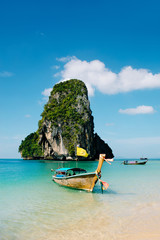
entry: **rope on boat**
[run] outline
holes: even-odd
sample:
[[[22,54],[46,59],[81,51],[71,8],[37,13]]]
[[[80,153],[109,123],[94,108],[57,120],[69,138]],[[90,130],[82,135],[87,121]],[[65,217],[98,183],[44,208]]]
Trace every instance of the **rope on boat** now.
[[[110,186],[109,185],[108,183],[103,181],[100,179],[101,175],[101,173],[99,173],[97,174],[96,172],[96,175],[101,185],[101,190],[103,194],[103,190],[108,190],[106,189]]]

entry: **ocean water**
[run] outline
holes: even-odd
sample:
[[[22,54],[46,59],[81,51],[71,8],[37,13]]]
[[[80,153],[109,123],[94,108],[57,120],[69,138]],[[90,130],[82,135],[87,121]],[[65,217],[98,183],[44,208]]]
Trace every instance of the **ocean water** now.
[[[108,240],[160,240],[160,159],[149,160],[146,165],[128,166],[121,164],[123,160],[115,160],[111,165],[104,163],[102,169],[102,180],[109,182],[109,188],[102,194],[100,189],[100,185],[97,183],[93,193],[66,188],[58,185],[52,181],[52,177],[51,168],[55,169],[59,167],[80,167],[92,172],[96,169],[98,162],[68,162],[46,161],[24,161],[20,159],[0,159],[0,240],[74,240],[82,239],[87,240],[93,239]]]

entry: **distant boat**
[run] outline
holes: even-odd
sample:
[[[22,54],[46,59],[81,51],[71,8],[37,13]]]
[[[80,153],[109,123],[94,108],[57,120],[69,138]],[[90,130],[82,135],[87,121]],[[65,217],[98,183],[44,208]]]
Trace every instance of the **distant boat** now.
[[[136,161],[138,160],[131,161],[127,160],[123,161],[123,164],[126,165],[143,165],[147,163],[148,159],[147,159],[143,161]]]
[[[55,170],[55,173],[53,177],[53,181],[63,186],[72,188],[90,191],[92,192],[95,185],[98,180],[101,182],[101,186],[105,188],[109,186],[109,185],[101,180],[100,181],[101,175],[101,169],[104,161],[110,162],[108,161],[113,161],[113,159],[105,159],[105,154],[100,154],[98,166],[95,172],[88,172],[84,169],[78,168],[60,168]]]
[[[147,160],[149,159],[145,157],[141,157],[140,160]]]

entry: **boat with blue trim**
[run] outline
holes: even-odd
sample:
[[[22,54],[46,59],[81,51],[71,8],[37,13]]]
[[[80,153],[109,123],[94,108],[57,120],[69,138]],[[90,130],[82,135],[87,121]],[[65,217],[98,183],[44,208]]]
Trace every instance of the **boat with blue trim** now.
[[[110,161],[113,161],[113,159],[105,159],[105,154],[100,154],[99,161],[97,168],[95,172],[88,172],[84,169],[78,168],[60,168],[55,170],[55,173],[53,177],[53,181],[63,186],[72,188],[90,191],[92,192],[95,185],[98,180],[100,180],[101,176],[101,169],[104,161],[108,161],[106,162],[110,163]]]

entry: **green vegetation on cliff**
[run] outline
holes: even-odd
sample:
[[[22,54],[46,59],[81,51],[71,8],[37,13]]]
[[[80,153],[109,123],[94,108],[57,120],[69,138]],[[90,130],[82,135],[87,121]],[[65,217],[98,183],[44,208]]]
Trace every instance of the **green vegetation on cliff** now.
[[[48,103],[44,106],[44,110],[42,114],[41,113],[42,118],[39,122],[39,130],[41,130],[44,119],[45,120],[51,121],[53,125],[57,126],[57,122],[69,122],[71,121],[76,123],[82,125],[84,124],[84,120],[83,117],[86,111],[86,114],[88,110],[86,107],[84,102],[83,101],[83,96],[88,96],[87,90],[85,85],[82,81],[74,79],[71,80],[67,81],[66,81],[55,85],[50,95]],[[83,112],[78,112],[77,109],[79,103],[84,106],[83,107]],[[79,96],[79,98],[76,97]]]
[[[20,146],[19,147],[19,152],[21,152],[22,157],[25,158],[34,158],[43,156],[41,148],[39,144],[38,143],[39,136],[38,136],[37,132],[34,132],[29,135],[22,141]]]
[[[63,141],[71,156],[75,155],[75,146],[77,143],[77,137],[80,131],[81,127],[85,125],[90,119],[88,118],[89,110],[86,105],[86,97],[88,101],[88,96],[87,89],[84,83],[80,80],[72,79],[73,80],[66,81],[55,85],[50,95],[48,103],[44,106],[44,110],[42,114],[41,113],[42,118],[39,122],[39,132],[41,132],[43,125],[44,120],[51,122],[52,126],[56,127],[60,124],[61,125]]]

